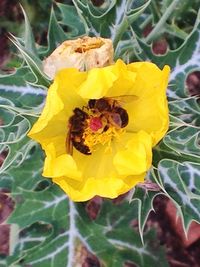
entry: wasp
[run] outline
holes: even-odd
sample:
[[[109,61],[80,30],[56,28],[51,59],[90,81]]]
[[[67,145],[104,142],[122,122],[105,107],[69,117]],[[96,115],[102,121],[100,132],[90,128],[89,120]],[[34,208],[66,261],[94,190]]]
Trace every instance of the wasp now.
[[[94,110],[95,113],[97,111],[102,114],[100,115],[106,117],[110,124],[114,125],[118,128],[123,128],[127,126],[129,121],[129,119],[127,111],[123,108],[120,106],[124,103],[127,103],[136,99],[137,99],[137,96],[131,95],[124,95],[120,96],[110,97],[105,97],[98,99],[91,99],[88,101],[88,105],[90,109]]]
[[[66,142],[67,149],[67,153],[71,155],[72,155],[73,151],[73,147],[74,147],[80,152],[86,155],[90,155],[91,153],[89,147],[84,144],[83,133],[86,126],[86,119],[90,118],[89,117],[87,113],[81,109],[79,108],[75,108],[73,111],[74,114],[70,117],[69,122],[69,129]]]
[[[85,129],[88,127],[88,120],[96,118],[100,121],[107,121],[102,130],[104,132],[108,130],[111,125],[119,129],[127,126],[129,121],[128,113],[125,109],[121,107],[121,103],[126,102],[126,103],[136,99],[136,96],[128,95],[117,97],[105,97],[98,99],[90,99],[86,107],[84,106],[92,115],[91,118],[87,112],[79,108],[75,108],[72,115],[69,120],[69,129],[66,142],[67,149],[67,153],[72,155],[73,147],[74,147],[80,152],[86,155],[90,155],[91,153],[89,147],[84,144],[83,134]]]

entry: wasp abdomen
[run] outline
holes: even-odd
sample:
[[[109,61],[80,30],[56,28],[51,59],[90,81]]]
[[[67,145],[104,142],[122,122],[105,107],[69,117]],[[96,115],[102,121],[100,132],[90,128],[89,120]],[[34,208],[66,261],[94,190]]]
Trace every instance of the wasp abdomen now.
[[[72,143],[75,148],[80,152],[86,155],[91,155],[91,153],[89,147],[84,144],[83,140],[79,141],[81,142],[76,142],[76,141],[72,139]]]
[[[129,119],[127,111],[121,107],[115,107],[114,109],[114,113],[115,112],[120,115],[121,121],[121,128],[123,128],[128,125]]]

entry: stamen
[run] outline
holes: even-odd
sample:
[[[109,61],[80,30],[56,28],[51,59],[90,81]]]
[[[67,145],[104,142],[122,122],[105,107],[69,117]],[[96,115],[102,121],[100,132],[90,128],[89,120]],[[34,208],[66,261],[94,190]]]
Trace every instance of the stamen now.
[[[107,131],[95,132],[89,127],[86,129],[85,130],[83,134],[84,144],[89,147],[90,151],[93,152],[97,149],[97,145],[101,144],[102,145],[108,144],[107,145],[109,148],[111,145],[111,141],[115,138],[119,139],[120,135],[126,131],[123,129],[117,129],[113,126],[110,126]]]

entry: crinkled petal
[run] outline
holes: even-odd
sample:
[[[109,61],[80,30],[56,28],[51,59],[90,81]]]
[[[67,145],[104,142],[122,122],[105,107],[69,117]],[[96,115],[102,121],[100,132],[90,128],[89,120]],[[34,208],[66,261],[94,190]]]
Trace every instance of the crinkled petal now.
[[[135,82],[133,86],[133,94],[139,97],[133,102],[128,103],[123,107],[127,109],[129,116],[129,123],[127,129],[129,131],[138,131],[143,130],[152,135],[153,141],[153,145],[157,144],[165,134],[168,129],[169,125],[169,116],[167,100],[166,95],[166,91],[170,68],[166,65],[162,71],[155,65],[151,63],[147,62],[142,63],[133,63],[128,66],[130,70],[136,73],[136,78]]]
[[[152,145],[151,140],[151,136],[142,131],[138,133],[126,133],[120,140],[120,142],[113,142],[111,152],[105,152],[105,148],[101,148],[95,152],[90,156],[85,157],[84,155],[76,151],[74,157],[78,169],[83,175],[82,181],[78,182],[70,178],[73,177],[57,177],[52,180],[59,185],[74,201],[84,201],[96,195],[102,196],[103,197],[114,198],[123,193],[126,192],[139,182],[143,182],[146,171],[148,170],[151,164],[151,159],[152,155],[151,150]]]
[[[133,92],[132,89],[134,82],[135,82],[136,74],[129,70],[127,65],[121,60],[119,58],[115,64],[112,69],[113,72],[117,78],[109,89],[104,96],[109,97],[116,97],[132,95]]]
[[[74,108],[78,106],[82,106],[86,103],[80,97],[77,93],[77,87],[82,83],[85,78],[85,73],[82,73],[75,69],[66,69],[59,72],[58,73],[53,83],[49,88],[47,96],[45,105],[41,115],[28,134],[28,136],[41,143],[42,144],[47,139],[52,138],[56,136],[61,134],[66,135],[67,123],[69,118],[72,114]]]
[[[86,80],[80,85],[79,90],[79,94],[82,98],[89,99],[96,99],[101,98],[106,95],[107,92],[117,78],[113,71],[114,66],[108,66],[110,67],[100,68],[96,68],[92,69],[88,72]]]
[[[145,178],[146,173],[137,176],[133,176],[127,177],[123,179],[117,178],[112,178],[102,177],[102,179],[90,178],[81,183],[71,179],[64,177],[57,178],[53,178],[53,182],[59,185],[63,190],[69,196],[71,200],[79,202],[84,201],[86,201],[97,195],[102,197],[111,198],[115,198],[121,194],[125,193],[135,186],[137,184],[144,181],[144,176]]]
[[[31,130],[28,134],[28,136],[42,143],[42,139],[50,138],[53,135],[58,135],[64,133],[64,128],[65,114],[63,113],[64,107],[63,101],[60,98],[57,93],[57,91],[59,87],[59,85],[57,81],[55,81],[51,86],[48,91],[48,94],[46,100],[45,106],[42,112],[42,113],[37,121],[33,126]],[[58,119],[58,114],[60,115]],[[56,126],[55,128],[55,124],[56,122]]]
[[[72,178],[76,180],[81,180],[82,176],[81,172],[79,171],[78,170],[77,166],[72,156],[68,154],[66,154],[66,152],[62,154],[57,154],[58,151],[56,151],[56,145],[58,145],[60,140],[58,140],[53,143],[50,143],[44,147],[46,154],[45,164],[44,165],[43,176],[48,177],[56,177],[67,176]]]
[[[139,175],[143,173],[148,170],[151,164],[152,156],[152,140],[150,135],[143,131],[133,134],[131,134],[131,138],[130,139],[125,146],[125,147],[117,152],[114,158],[114,165],[120,175]]]
[[[135,80],[136,74],[129,70],[126,64],[122,60],[118,60],[114,65],[103,68],[95,68],[91,70],[87,73],[87,77],[85,81],[79,88],[79,93],[81,97],[88,99],[98,99],[104,97],[111,97],[116,96],[127,95],[132,93],[132,86]]]

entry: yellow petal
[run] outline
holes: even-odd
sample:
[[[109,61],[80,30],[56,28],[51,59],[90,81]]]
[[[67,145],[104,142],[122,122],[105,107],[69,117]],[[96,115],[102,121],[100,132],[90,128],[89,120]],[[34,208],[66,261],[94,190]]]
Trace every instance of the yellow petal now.
[[[85,155],[79,152],[75,149],[73,151],[73,157],[77,165],[79,170],[82,174],[84,178],[85,179],[89,179],[87,178],[93,177],[96,179],[102,179],[102,177],[115,177],[117,174],[115,167],[113,165],[113,158],[116,152],[114,149],[112,151],[106,152],[105,151],[107,147],[108,146],[104,146],[104,147],[100,145],[100,147],[90,155],[88,156]]]
[[[128,112],[129,116],[129,123],[127,128],[128,130],[137,132],[138,131],[143,130],[152,135],[153,141],[153,145],[157,144],[165,134],[168,129],[169,125],[169,115],[166,95],[166,91],[170,68],[166,65],[162,71],[155,65],[151,63],[147,62],[142,63],[133,63],[129,65],[129,69],[136,73],[136,78],[135,82],[133,86],[133,94],[139,97],[132,103],[127,103],[125,106]]]
[[[132,94],[132,88],[135,81],[136,75],[136,74],[129,70],[127,65],[121,60],[119,58],[113,67],[113,72],[117,78],[114,82],[111,88],[107,91],[105,96],[110,97],[125,95],[129,95]]]
[[[57,73],[55,80],[49,89],[48,92],[45,105],[41,115],[28,134],[28,136],[42,144],[51,138],[62,134],[66,136],[68,122],[69,118],[72,114],[75,107],[82,106],[86,103],[83,101],[77,93],[77,88],[82,82],[86,77],[85,73],[82,73],[75,69],[66,69]]]
[[[148,170],[151,164],[152,156],[152,143],[151,136],[145,132],[144,131],[140,131],[140,132],[133,134],[131,134],[131,137],[124,148],[124,149],[118,151],[115,156],[114,159],[114,163],[115,167],[120,175],[139,175],[143,173]]]
[[[117,77],[113,72],[113,66],[108,66],[110,67],[100,68],[95,68],[88,71],[87,79],[80,86],[79,90],[79,94],[82,98],[91,99],[96,99],[104,97],[109,89],[113,84]]]
[[[65,154],[56,155],[56,150],[55,143],[49,143],[45,148],[46,156],[43,173],[43,176],[48,177],[52,177],[68,176],[72,178],[77,180],[81,180],[81,172],[78,171],[77,166],[74,160],[71,155],[64,153]]]
[[[39,118],[32,128],[30,132],[29,131],[28,136],[40,142],[40,138],[37,138],[38,133],[39,133],[46,128],[54,116],[55,118],[58,113],[62,114],[62,110],[64,109],[64,105],[61,99],[59,98],[57,93],[58,85],[57,81],[55,81],[53,85],[49,88],[45,106]],[[56,133],[54,134],[60,134],[64,130],[62,126],[63,126],[63,122],[60,129],[58,124],[55,128],[55,124],[50,126],[47,131],[47,132],[44,133],[44,137],[50,137],[52,133],[52,129],[55,129]],[[63,116],[59,116],[61,121],[64,119]],[[56,125],[57,123],[59,124],[59,120],[56,120]]]
[[[101,181],[100,179],[91,178],[81,183],[71,179],[64,177],[57,178],[53,178],[53,182],[59,185],[66,193],[70,198],[71,200],[79,202],[82,201],[86,201],[97,195],[102,197],[111,198],[115,198],[121,194],[122,194],[128,191],[132,188],[138,183],[144,181],[145,173],[142,174],[137,176],[127,177],[125,179],[113,178],[102,177]]]
[[[118,139],[113,139],[109,149],[107,144],[103,145],[100,144],[97,148],[97,150],[92,153],[93,154],[87,156],[82,153],[81,153],[75,149],[73,151],[73,157],[77,165],[78,169],[82,174],[84,178],[82,179],[86,180],[92,177],[97,180],[99,179],[102,180],[102,177],[107,177],[107,179],[112,178],[121,178],[125,176],[120,174],[119,174],[114,163],[114,159],[117,153],[125,147],[130,139],[136,135],[133,133],[125,133]]]
[[[112,152],[108,153],[105,153],[105,148],[101,148],[95,152],[90,156],[86,156],[74,150],[74,154],[73,156],[76,162],[78,170],[82,173],[82,181],[78,182],[70,178],[73,177],[56,177],[52,180],[59,185],[69,196],[73,201],[84,201],[89,199],[96,195],[104,197],[113,198],[128,191],[139,182],[143,182],[145,175],[151,164],[151,137],[146,133],[141,131],[140,133],[129,133],[124,135],[120,142],[113,142],[112,148]],[[123,158],[126,153],[126,163]],[[118,162],[120,157],[121,157],[120,162]]]

